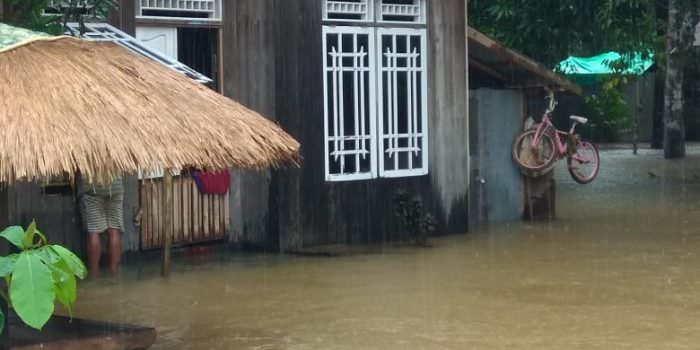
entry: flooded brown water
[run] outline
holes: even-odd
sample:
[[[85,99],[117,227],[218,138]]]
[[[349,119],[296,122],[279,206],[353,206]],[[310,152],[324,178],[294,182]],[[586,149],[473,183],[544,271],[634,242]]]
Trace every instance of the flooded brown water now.
[[[692,149],[686,161],[664,161],[657,152],[645,151],[638,157],[630,156],[631,151],[603,151],[601,176],[591,185],[581,186],[568,179],[565,168],[558,169],[558,220],[550,224],[510,224],[494,225],[469,234],[432,240],[435,248],[387,248],[384,253],[334,258],[308,258],[235,253],[211,258],[179,258],[169,280],[157,278],[158,265],[126,266],[118,282],[97,281],[81,287],[76,313],[80,317],[156,326],[159,336],[156,349],[697,349],[700,345],[700,194],[700,149]]]

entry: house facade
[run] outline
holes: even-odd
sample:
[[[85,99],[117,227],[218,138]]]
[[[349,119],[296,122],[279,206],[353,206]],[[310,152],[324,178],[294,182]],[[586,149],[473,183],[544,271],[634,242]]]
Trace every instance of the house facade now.
[[[232,204],[232,242],[284,251],[298,251],[313,246],[336,244],[360,244],[405,237],[405,231],[394,213],[393,202],[398,191],[422,198],[424,210],[436,218],[438,233],[463,233],[467,231],[468,165],[467,84],[465,30],[465,3],[460,0],[436,1],[329,1],[325,0],[263,1],[236,1],[233,8],[224,7],[223,20],[224,93],[275,119],[303,145],[301,167],[275,170],[267,174],[247,173],[234,176],[234,190],[240,201]]]
[[[161,205],[163,194],[171,190],[175,204],[175,245],[182,245],[221,240],[237,247],[285,252],[302,252],[312,247],[361,244],[409,238],[411,229],[396,215],[395,202],[399,193],[420,201],[423,213],[433,217],[436,234],[466,233],[472,223],[517,220],[523,212],[522,182],[509,157],[510,141],[530,111],[530,100],[544,84],[571,87],[548,70],[467,27],[465,0],[203,0],[191,1],[121,0],[119,10],[107,24],[88,25],[88,39],[112,41],[176,69],[274,120],[302,144],[300,166],[251,172],[232,170],[230,191],[225,195],[206,195],[199,193],[192,178],[184,171],[175,177],[173,188],[165,188],[159,174],[135,174],[125,178],[125,251],[155,250],[162,245],[163,211]],[[40,184],[18,184],[6,190],[8,221],[21,224],[36,218],[42,227],[51,227],[50,238],[79,251],[83,243],[74,196]],[[468,84],[470,72],[476,74],[470,94]]]
[[[286,252],[302,252],[308,248],[331,245],[353,245],[408,238],[410,230],[396,214],[395,203],[399,192],[420,201],[423,213],[433,217],[436,234],[467,233],[470,224],[516,220],[523,214],[523,184],[509,157],[510,140],[529,113],[532,97],[540,98],[536,89],[544,85],[568,86],[565,82],[544,68],[467,27],[465,0],[202,0],[193,1],[120,0],[120,9],[107,24],[88,25],[88,39],[112,41],[176,69],[276,121],[302,144],[300,166],[262,171],[232,171],[230,191],[222,196],[200,194],[187,172],[175,176],[173,188],[165,188],[158,174],[135,174],[125,178],[125,251],[155,250],[162,245],[163,212],[161,205],[164,192],[172,191],[175,204],[175,245],[213,241],[226,242],[237,247]],[[51,227],[50,238],[79,251],[82,247],[82,236],[74,196],[39,184],[18,184],[5,190],[8,221],[21,224],[36,218],[42,227]],[[469,74],[476,74],[469,93]]]
[[[469,187],[467,64],[465,0],[207,0],[187,1],[121,0],[120,9],[109,21],[118,31],[105,27],[94,29],[95,39],[125,43],[122,33],[135,37],[140,44],[209,78],[207,85],[276,121],[302,144],[300,166],[259,172],[233,171],[230,191],[225,197],[200,195],[187,174],[176,175],[174,188],[165,189],[157,174],[139,174],[125,178],[125,250],[135,251],[158,248],[162,240],[160,199],[165,191],[172,191],[175,202],[176,244],[223,240],[237,246],[286,252],[300,251],[309,247],[336,244],[360,244],[406,237],[406,229],[394,212],[393,203],[399,191],[421,200],[423,211],[435,218],[437,234],[464,233],[468,227],[467,203]],[[23,184],[7,189],[9,221],[21,224],[36,217],[42,226],[56,228],[52,239],[80,250],[80,227],[74,200],[69,193],[53,194],[40,184]]]

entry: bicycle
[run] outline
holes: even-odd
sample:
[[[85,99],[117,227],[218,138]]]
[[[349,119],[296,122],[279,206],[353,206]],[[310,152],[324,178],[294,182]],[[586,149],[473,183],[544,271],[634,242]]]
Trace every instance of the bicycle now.
[[[551,115],[555,109],[557,104],[552,91],[548,90],[548,106],[542,117],[542,122],[520,133],[515,137],[512,148],[512,157],[525,175],[536,177],[551,171],[557,160],[566,157],[570,175],[577,183],[586,184],[594,180],[598,173],[600,164],[600,158],[597,148],[593,143],[583,140],[574,132],[578,124],[585,125],[588,121],[585,117],[571,115],[572,125],[568,132],[557,129],[551,121]]]

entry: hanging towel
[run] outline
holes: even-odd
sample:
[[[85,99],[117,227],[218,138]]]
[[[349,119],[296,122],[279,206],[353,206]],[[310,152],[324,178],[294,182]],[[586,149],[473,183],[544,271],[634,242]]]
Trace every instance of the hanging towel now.
[[[223,171],[211,172],[203,172],[197,171],[193,173],[193,178],[201,194],[211,194],[224,195],[228,192],[230,185],[230,173],[227,169]]]

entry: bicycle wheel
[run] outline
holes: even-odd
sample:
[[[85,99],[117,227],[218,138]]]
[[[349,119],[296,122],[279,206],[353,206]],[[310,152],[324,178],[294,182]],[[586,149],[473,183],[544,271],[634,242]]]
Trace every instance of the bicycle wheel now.
[[[577,149],[571,156],[567,157],[568,169],[571,176],[575,181],[581,184],[587,184],[594,180],[598,173],[600,164],[600,160],[598,150],[594,144],[586,141],[579,141],[577,144]]]
[[[529,129],[518,134],[513,142],[512,151],[512,158],[522,170],[533,172],[537,172],[546,169],[556,160],[556,156],[554,143],[550,135],[546,133],[542,134],[536,144],[533,145],[533,139],[536,133],[536,129]]]

